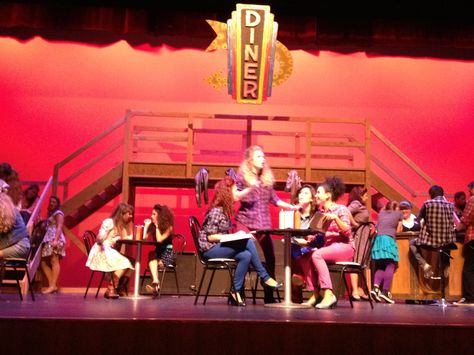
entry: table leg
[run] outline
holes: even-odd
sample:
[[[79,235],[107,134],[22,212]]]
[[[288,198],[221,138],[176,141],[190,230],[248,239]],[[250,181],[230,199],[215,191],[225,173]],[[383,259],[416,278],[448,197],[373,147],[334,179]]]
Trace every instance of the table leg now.
[[[281,308],[311,308],[311,306],[304,304],[299,304],[291,302],[291,258],[291,234],[285,234],[284,237],[284,290],[285,294],[283,303],[264,304],[268,307]]]
[[[147,298],[149,297],[143,296],[142,297],[139,293],[140,284],[141,264],[141,257],[142,247],[141,243],[137,243],[136,246],[135,264],[135,268],[134,287],[133,296],[127,298],[136,299]]]

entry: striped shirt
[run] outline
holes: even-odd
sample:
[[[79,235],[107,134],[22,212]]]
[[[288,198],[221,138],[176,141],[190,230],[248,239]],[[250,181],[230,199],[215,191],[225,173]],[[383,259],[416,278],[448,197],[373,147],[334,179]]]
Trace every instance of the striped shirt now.
[[[438,247],[449,244],[456,240],[453,217],[454,209],[453,204],[445,200],[444,196],[438,196],[431,200],[427,200],[423,205],[420,211],[419,220],[424,220],[420,234],[416,241],[416,245],[426,245],[434,247]]]

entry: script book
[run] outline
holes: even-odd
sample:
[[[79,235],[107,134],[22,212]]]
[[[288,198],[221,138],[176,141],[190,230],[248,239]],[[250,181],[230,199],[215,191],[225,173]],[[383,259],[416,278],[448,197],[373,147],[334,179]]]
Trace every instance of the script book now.
[[[242,231],[235,233],[226,235],[222,237],[221,236],[220,242],[222,243],[240,240],[243,240],[251,238],[251,235],[246,233]]]

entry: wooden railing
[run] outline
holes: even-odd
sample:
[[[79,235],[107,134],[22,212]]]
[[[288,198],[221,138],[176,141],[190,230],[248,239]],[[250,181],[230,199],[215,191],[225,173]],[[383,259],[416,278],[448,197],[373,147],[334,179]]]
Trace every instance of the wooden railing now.
[[[185,164],[182,179],[192,179],[196,165],[209,164],[237,166],[242,158],[243,149],[254,143],[264,145],[266,155],[271,162],[271,167],[297,168],[304,172],[302,176],[305,181],[314,182],[314,169],[331,169],[362,170],[366,172],[379,171],[386,176],[397,189],[403,190],[402,194],[413,201],[417,196],[425,196],[389,163],[385,154],[380,154],[374,146],[374,142],[380,142],[411,174],[415,174],[425,185],[421,188],[426,190],[434,182],[418,166],[365,119],[349,118],[335,118],[225,115],[190,113],[165,113],[129,110],[123,118],[60,162],[55,165],[53,175],[53,193],[57,194],[59,186],[63,186],[63,200],[68,199],[70,192],[70,185],[91,169],[100,165],[114,153],[122,157],[113,164],[124,163],[122,200],[128,200],[129,164],[139,162],[179,164]],[[59,179],[65,167],[81,159],[94,149],[98,150],[97,154],[90,157],[64,178]],[[371,188],[371,174],[365,172],[365,178],[361,183]],[[109,138],[117,133],[122,128],[124,133],[113,139]]]

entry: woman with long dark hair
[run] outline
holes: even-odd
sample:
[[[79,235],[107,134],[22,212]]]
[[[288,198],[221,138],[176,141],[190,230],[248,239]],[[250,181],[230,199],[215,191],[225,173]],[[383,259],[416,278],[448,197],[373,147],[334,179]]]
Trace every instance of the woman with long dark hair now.
[[[151,218],[144,221],[144,234],[152,238],[159,243],[156,247],[156,249],[150,252],[148,256],[148,264],[152,279],[152,284],[145,287],[152,292],[154,298],[158,297],[160,286],[158,276],[158,267],[163,267],[167,265],[174,264],[175,255],[172,248],[172,234],[174,226],[174,217],[172,211],[165,205],[156,204],[153,208]]]

